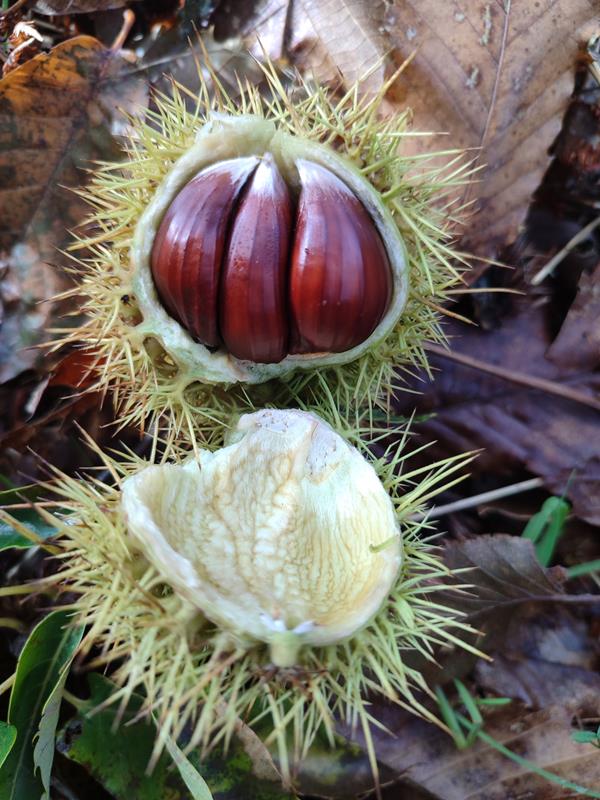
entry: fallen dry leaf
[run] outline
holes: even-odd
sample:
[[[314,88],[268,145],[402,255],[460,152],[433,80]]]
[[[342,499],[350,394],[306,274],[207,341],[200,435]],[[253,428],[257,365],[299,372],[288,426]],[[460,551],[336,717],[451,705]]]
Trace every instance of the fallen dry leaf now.
[[[511,653],[511,643],[516,642],[523,636],[523,623],[533,615],[540,613],[540,608],[560,608],[561,601],[568,602],[574,598],[565,594],[564,584],[565,574],[561,567],[546,568],[539,564],[532,541],[516,536],[497,533],[492,535],[483,534],[461,541],[450,541],[445,544],[443,552],[444,561],[451,570],[465,570],[460,577],[469,587],[468,591],[459,593],[450,591],[445,599],[448,605],[463,613],[470,624],[484,635],[484,639],[477,639],[476,645],[487,653],[497,650]]]
[[[370,73],[363,83],[363,91],[376,92],[383,83],[385,72],[384,58],[389,45],[384,26],[386,3],[382,0],[366,3],[361,0],[301,0],[291,4],[291,11],[288,23],[290,32],[287,48],[295,63],[301,68],[313,73],[319,81],[333,83],[341,82],[343,86],[347,86]]]
[[[540,564],[531,541],[517,536],[498,533],[477,535],[467,539],[446,541],[441,552],[444,562],[454,575],[451,584],[457,581],[469,588],[457,590],[450,587],[437,599],[461,614],[464,621],[468,623],[478,632],[471,640],[478,649],[486,654],[498,651],[514,654],[527,649],[521,644],[531,633],[531,620],[549,608],[561,614],[564,605],[580,602],[565,592],[564,582],[566,573],[562,567],[545,568]],[[445,684],[453,678],[466,676],[479,659],[471,653],[452,650],[447,652],[442,649],[437,654],[435,662],[429,662],[414,653],[407,654],[407,663],[421,671],[432,685],[439,683]],[[589,602],[590,596],[580,595],[584,602]]]
[[[38,13],[50,15],[55,15],[89,13],[122,7],[126,4],[127,0],[36,0],[35,9]]]
[[[520,624],[508,623],[502,648],[490,650],[491,661],[478,661],[475,672],[476,683],[492,695],[505,696],[519,700],[529,707],[535,709],[570,703],[574,697],[580,698],[583,706],[589,700],[600,697],[600,675],[597,670],[597,660],[600,653],[597,637],[586,620],[574,610],[575,606],[542,606],[538,605],[529,608],[521,617]]]
[[[517,494],[477,506],[476,519],[472,514],[467,517],[462,515],[462,521],[469,521],[478,532],[500,531],[520,536],[531,518],[540,510],[547,497],[547,491],[540,489]],[[596,527],[571,514],[566,518],[556,549],[554,559],[555,563],[568,567],[600,559],[600,538]],[[590,577],[581,585],[570,584],[571,590],[584,591],[588,585],[593,590],[594,580]],[[459,521],[456,515],[451,520],[453,526]]]
[[[492,653],[493,662],[480,662],[476,674],[478,683],[491,694],[501,696],[508,696],[521,701],[528,706],[542,708],[554,704],[562,704],[569,701],[575,696],[591,698],[600,696],[600,675],[595,671],[574,666],[520,656],[513,658],[502,653]]]
[[[600,363],[600,327],[597,322],[600,317],[600,262],[591,274],[583,273],[580,278],[577,296],[572,304],[557,336],[548,351],[548,357],[559,366],[584,370],[595,369]]]
[[[313,75],[321,82],[346,86],[370,73],[363,85],[363,90],[376,92],[384,81],[386,55],[390,48],[390,42],[385,28],[386,2],[381,0],[366,3],[362,0],[263,0],[251,5],[243,0],[231,0],[221,4],[215,13],[215,34],[218,39],[224,39],[234,34],[243,34],[251,50],[260,57],[264,49],[273,61],[289,56],[295,65]]]
[[[460,595],[453,605],[467,614],[470,622],[478,627],[491,614],[495,624],[503,614],[503,609],[510,609],[510,615],[520,603],[542,601],[562,595],[564,575],[561,567],[549,569],[542,566],[538,561],[533,544],[529,539],[502,534],[482,535],[461,542],[448,542],[444,549],[444,561],[451,570],[468,569],[463,579],[472,586],[468,593]]]
[[[483,452],[474,462],[473,471],[501,476],[523,467],[543,480],[549,490],[559,495],[566,492],[576,515],[596,525],[600,520],[600,450],[598,396],[600,374],[559,367],[548,359],[546,352],[552,341],[553,311],[550,305],[533,304],[530,298],[522,298],[497,329],[486,331],[454,321],[445,328],[451,338],[451,351],[446,356],[437,351],[431,358],[435,376],[434,383],[425,383],[426,375],[409,381],[409,387],[424,393],[419,397],[403,394],[395,400],[399,411],[410,414],[416,404],[417,414],[433,415],[415,427],[421,438],[429,442],[436,440],[435,455],[456,453],[482,448]],[[467,358],[466,364],[456,360]]]
[[[398,64],[413,52],[417,55],[396,83],[395,94],[398,104],[412,106],[416,130],[446,132],[447,136],[410,140],[416,151],[451,147],[481,148],[479,163],[486,165],[468,195],[477,201],[477,212],[466,228],[466,246],[480,254],[491,255],[513,240],[527,212],[531,198],[549,163],[548,149],[561,129],[563,116],[574,87],[574,71],[578,54],[598,29],[597,9],[587,0],[529,0],[525,2],[486,2],[471,0],[457,4],[405,0],[390,7],[387,20]]]
[[[261,0],[251,5],[243,0],[229,0],[216,9],[216,36],[223,39],[234,33],[245,34],[251,44],[259,40],[272,59],[287,58],[322,81],[349,84],[373,68],[364,91],[376,91],[393,68],[411,56],[415,56],[391,89],[389,100],[397,107],[414,109],[414,129],[438,135],[406,139],[403,146],[417,152],[471,147],[480,165],[486,165],[464,199],[475,200],[477,213],[470,219],[465,231],[465,246],[479,254],[492,255],[514,239],[550,160],[548,150],[559,132],[573,87],[576,61],[590,38],[598,32],[597,9],[587,0],[522,0],[518,3],[466,0],[459,5],[428,0],[366,3],[360,0]]]
[[[379,761],[396,772],[402,783],[428,791],[434,800],[506,800],[510,798],[535,798],[541,800],[563,800],[576,794],[547,780],[505,757],[488,744],[478,741],[469,749],[458,751],[449,736],[420,720],[410,718],[388,707],[376,715],[393,735],[376,731],[376,747]],[[570,703],[534,712],[526,712],[516,703],[500,711],[485,715],[485,732],[523,758],[563,778],[596,790],[600,783],[600,760],[597,749],[590,745],[577,744],[570,739],[573,716],[581,710],[579,698],[573,697]],[[600,711],[597,700],[587,711],[591,715]]]
[[[41,342],[53,309],[51,302],[39,305],[65,287],[65,274],[55,266],[61,259],[58,251],[68,240],[68,229],[80,223],[85,213],[83,203],[67,188],[80,185],[95,159],[119,156],[112,129],[118,107],[143,108],[147,93],[144,82],[123,58],[91,37],[80,36],[59,45],[48,54],[37,56],[0,81],[0,251],[5,250],[8,269],[4,281],[3,293],[10,287],[10,302],[4,301],[6,315],[0,337],[0,383],[36,363],[40,358],[39,351],[23,349]]]
[[[501,649],[496,648],[490,652],[493,661],[478,661],[475,672],[477,684],[493,695],[504,696],[519,700],[529,707],[540,708],[570,702],[573,697],[600,697],[600,675],[596,669],[600,646],[596,635],[589,623],[574,605],[542,605],[529,607],[527,614],[521,615],[521,625],[510,624]]]

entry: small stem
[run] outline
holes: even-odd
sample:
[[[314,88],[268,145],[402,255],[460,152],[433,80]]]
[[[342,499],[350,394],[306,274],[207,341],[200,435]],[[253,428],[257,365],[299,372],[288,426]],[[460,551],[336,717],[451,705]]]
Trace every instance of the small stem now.
[[[18,632],[22,632],[26,630],[26,626],[19,620],[15,618],[7,617],[0,617],[0,627],[6,628],[10,628]]]
[[[113,53],[121,50],[132,28],[135,21],[135,14],[130,8],[123,11],[123,21],[122,26],[113,43],[110,49]]]
[[[86,707],[86,701],[76,696],[66,689],[63,689],[62,696],[64,700],[65,700],[77,709],[77,711],[80,711]]]
[[[297,657],[300,646],[300,637],[289,631],[274,634],[269,644],[269,651],[271,660],[274,665],[281,668],[287,668],[293,666],[297,661]]]
[[[0,684],[0,695],[4,694],[7,690],[11,689],[16,677],[14,672],[12,675]]]
[[[412,519],[435,519],[448,514],[478,506],[483,503],[529,491],[543,486],[543,482],[541,478],[533,478],[527,480],[476,495],[443,505],[438,506],[434,506],[426,513],[413,515]]]
[[[424,346],[426,350],[440,357],[486,373],[491,374],[500,379],[567,399],[595,409],[600,411],[600,402],[597,398],[578,391],[570,386],[506,368],[474,358],[465,354],[447,349],[434,343],[429,343]],[[573,375],[572,379],[582,376]]]
[[[600,793],[564,778],[539,766],[533,762],[526,759],[514,752],[485,732],[480,730],[476,733],[477,738],[503,755],[527,770],[542,777],[551,782],[564,788],[572,790],[587,797],[600,798]],[[468,729],[472,729],[472,723],[461,714],[457,714],[458,720]]]
[[[535,286],[539,285],[567,255],[572,250],[582,241],[586,239],[589,234],[600,224],[600,216],[593,220],[570,239],[568,243],[553,257],[547,263],[531,280],[531,284]]]

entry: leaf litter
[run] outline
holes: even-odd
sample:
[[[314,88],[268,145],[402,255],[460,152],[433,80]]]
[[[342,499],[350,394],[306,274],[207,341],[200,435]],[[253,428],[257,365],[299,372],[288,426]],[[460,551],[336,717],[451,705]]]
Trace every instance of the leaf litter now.
[[[481,323],[480,328],[449,322],[452,352],[434,355],[435,381],[419,375],[413,386],[423,394],[398,401],[397,412],[408,415],[417,405],[419,442],[437,442],[427,456],[483,448],[463,493],[539,475],[548,491],[568,498],[573,507],[563,542],[584,541],[586,559],[600,556],[589,525],[600,525],[600,437],[598,433],[598,228],[569,249],[568,244],[597,215],[597,85],[590,77],[589,61],[580,68],[597,21],[588,2],[467,2],[458,7],[436,3],[260,0],[163,4],[161,11],[131,3],[135,21],[128,40],[111,49],[125,2],[38,2],[35,9],[53,21],[38,23],[46,43],[55,34],[59,43],[38,57],[32,51],[0,83],[0,148],[2,227],[0,362],[2,461],[14,475],[24,470],[17,455],[29,446],[45,455],[63,468],[77,469],[86,457],[76,448],[69,454],[70,416],[83,413],[78,400],[64,402],[65,393],[77,394],[83,370],[73,359],[51,364],[29,347],[41,341],[61,310],[43,302],[66,284],[61,250],[84,213],[76,196],[61,187],[83,185],[93,159],[115,157],[122,128],[121,107],[132,113],[148,104],[147,86],[166,89],[162,73],[171,71],[194,92],[195,62],[202,50],[186,41],[194,24],[214,24],[215,38],[202,36],[224,82],[233,86],[236,72],[257,78],[244,46],[260,59],[263,49],[286,69],[292,67],[340,89],[370,69],[368,87],[376,91],[397,66],[411,59],[387,93],[388,109],[412,106],[415,131],[434,130],[435,137],[411,137],[402,143],[415,151],[461,146],[471,148],[481,176],[458,201],[471,201],[473,210],[462,226],[464,246],[479,256],[506,256],[516,272],[487,270],[474,289],[513,286],[527,293],[518,298],[486,293],[461,300],[456,308]],[[460,674],[476,694],[511,697],[513,703],[484,713],[486,733],[539,766],[592,787],[600,785],[596,748],[572,741],[569,732],[598,718],[598,621],[593,603],[594,578],[567,580],[568,554],[560,542],[551,568],[540,566],[531,543],[521,538],[509,518],[519,499],[504,501],[502,514],[451,514],[444,552],[449,564],[469,568],[473,589],[456,600],[484,633],[494,661],[461,661],[451,652],[440,653],[439,682],[446,687]],[[378,736],[377,751],[387,780],[395,781],[385,797],[489,798],[572,796],[481,741],[461,752],[446,735],[390,706],[373,710],[396,737]],[[343,797],[367,787],[352,780],[365,765],[360,751],[349,748],[335,765],[335,780],[319,792],[319,781],[334,764],[330,750],[319,757],[310,792]],[[95,439],[102,439],[110,411],[98,412],[98,397],[84,410]],[[526,284],[558,252],[561,260],[539,290]],[[24,471],[36,472],[33,455]],[[240,785],[228,797],[244,796]],[[492,518],[505,527],[488,528]]]

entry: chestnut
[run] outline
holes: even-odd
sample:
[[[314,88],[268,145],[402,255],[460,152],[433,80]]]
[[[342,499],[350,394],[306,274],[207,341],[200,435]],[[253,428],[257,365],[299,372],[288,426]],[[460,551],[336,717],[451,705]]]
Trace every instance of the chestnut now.
[[[267,120],[248,116],[215,119],[199,133],[196,145],[177,161],[140,218],[133,243],[134,289],[145,321],[143,328],[160,340],[175,362],[210,383],[260,383],[298,369],[349,363],[386,336],[398,320],[407,298],[405,249],[398,228],[372,184],[349,162],[329,148],[286,133]]]
[[[202,170],[176,196],[161,221],[152,250],[151,269],[158,293],[165,308],[197,342],[212,348],[223,345],[233,357],[261,363],[279,363],[290,353],[344,352],[366,340],[383,317],[391,298],[392,272],[382,239],[364,206],[342,180],[325,167],[303,158],[296,162],[300,190],[297,199],[285,181],[271,152],[260,157],[233,158]]]

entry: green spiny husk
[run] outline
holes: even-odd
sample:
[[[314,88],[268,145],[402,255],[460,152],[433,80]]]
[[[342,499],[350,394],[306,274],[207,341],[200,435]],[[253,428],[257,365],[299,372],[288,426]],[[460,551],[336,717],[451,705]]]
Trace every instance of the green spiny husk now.
[[[69,330],[62,342],[74,343],[89,353],[98,381],[90,388],[112,393],[118,412],[118,424],[143,426],[157,422],[169,439],[195,441],[211,447],[219,441],[221,425],[229,425],[238,415],[264,406],[305,408],[329,419],[336,417],[343,428],[358,428],[366,415],[371,422],[375,408],[387,413],[391,394],[402,387],[402,372],[428,367],[425,343],[445,341],[440,322],[448,292],[460,282],[464,259],[451,247],[458,209],[453,193],[468,180],[470,167],[460,152],[433,153],[426,158],[402,155],[402,140],[409,136],[409,111],[387,120],[378,116],[387,85],[376,96],[361,97],[359,83],[338,99],[298,78],[296,86],[285,89],[274,66],[269,61],[262,67],[268,92],[263,96],[257,87],[239,83],[239,97],[229,97],[212,72],[212,93],[203,77],[194,111],[186,110],[186,90],[174,82],[171,97],[161,96],[144,123],[134,119],[124,163],[99,165],[89,188],[80,193],[93,207],[88,235],[80,236],[73,250],[85,249],[88,254],[77,266],[84,274],[73,294],[79,298],[87,320],[80,329]],[[212,385],[189,379],[154,339],[141,342],[135,331],[140,319],[133,290],[129,251],[135,226],[158,185],[177,159],[193,144],[195,133],[213,113],[253,114],[273,120],[282,130],[332,147],[349,158],[378,191],[405,239],[409,257],[409,300],[401,318],[387,337],[356,361],[342,366],[317,368],[259,385]],[[437,166],[442,155],[448,160],[444,167]]]
[[[227,746],[239,718],[269,733],[266,740],[275,748],[283,775],[289,779],[319,732],[334,746],[335,718],[363,730],[375,778],[378,770],[370,730],[377,723],[369,712],[369,698],[377,695],[441,725],[422,698],[431,693],[420,671],[404,663],[405,652],[415,652],[433,663],[438,646],[459,646],[477,653],[465,640],[474,632],[458,613],[436,598],[454,579],[431,542],[431,527],[423,515],[424,503],[462,478],[458,474],[469,457],[453,458],[401,475],[408,455],[403,452],[406,433],[399,444],[390,445],[381,457],[372,462],[394,504],[403,535],[404,567],[386,604],[368,625],[345,641],[324,647],[304,647],[300,666],[279,671],[269,664],[267,645],[231,645],[231,639],[166,586],[162,577],[131,544],[120,507],[120,483],[148,463],[130,454],[121,462],[101,454],[115,484],[79,480],[59,474],[53,487],[65,512],[58,516],[43,512],[58,531],[62,568],[52,580],[69,596],[67,607],[74,612],[74,621],[88,628],[81,650],[91,655],[89,668],[115,667],[112,677],[120,687],[110,702],[119,702],[124,710],[133,691],[142,689],[146,699],[143,711],[156,715],[160,733],[153,756],[158,758],[168,736],[177,737],[185,729],[193,731],[188,747]],[[169,461],[181,462],[190,454],[171,447]]]

